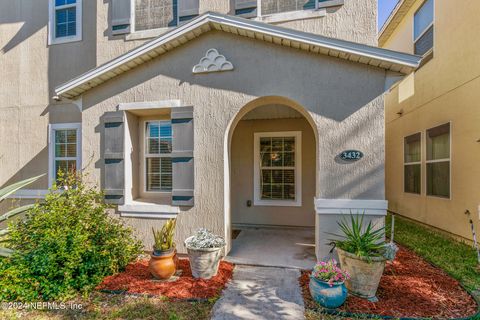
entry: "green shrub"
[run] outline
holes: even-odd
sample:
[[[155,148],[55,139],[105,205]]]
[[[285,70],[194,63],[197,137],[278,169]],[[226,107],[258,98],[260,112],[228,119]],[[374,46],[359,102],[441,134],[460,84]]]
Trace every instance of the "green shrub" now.
[[[0,301],[19,300],[23,301],[65,299],[69,298],[79,293],[87,293],[100,283],[105,276],[119,272],[141,252],[142,244],[133,237],[131,229],[123,225],[119,220],[109,216],[106,212],[107,207],[104,203],[102,193],[84,184],[72,174],[62,180],[63,192],[54,186],[43,202],[37,204],[27,212],[26,219],[10,225],[10,246],[16,251],[12,256],[0,263]]]

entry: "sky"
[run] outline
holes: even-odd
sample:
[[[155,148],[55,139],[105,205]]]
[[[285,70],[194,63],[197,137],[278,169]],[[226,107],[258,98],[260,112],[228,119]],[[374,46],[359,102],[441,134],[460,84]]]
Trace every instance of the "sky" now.
[[[384,23],[387,19],[398,1],[399,0],[378,0],[378,30],[380,30]]]

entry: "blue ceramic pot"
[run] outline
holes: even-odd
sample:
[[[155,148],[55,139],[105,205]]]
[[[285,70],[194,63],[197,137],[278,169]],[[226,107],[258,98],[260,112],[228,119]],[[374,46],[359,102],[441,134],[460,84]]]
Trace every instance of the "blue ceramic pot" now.
[[[347,290],[343,282],[341,283],[334,283],[332,287],[326,282],[317,279],[311,276],[310,279],[309,288],[311,295],[315,301],[319,303],[322,307],[330,309],[334,309],[340,307],[345,301],[347,297]]]

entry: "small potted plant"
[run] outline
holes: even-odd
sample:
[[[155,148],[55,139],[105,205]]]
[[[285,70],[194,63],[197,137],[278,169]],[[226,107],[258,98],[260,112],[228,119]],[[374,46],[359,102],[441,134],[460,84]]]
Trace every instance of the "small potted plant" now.
[[[149,263],[149,269],[151,273],[156,279],[163,280],[169,279],[176,271],[175,254],[176,256],[175,243],[173,240],[176,223],[176,219],[169,219],[162,228],[161,230],[156,230],[152,228],[154,239],[153,251]]]
[[[317,263],[314,268],[310,276],[309,290],[312,297],[317,302],[323,307],[330,309],[334,309],[340,307],[345,301],[347,297],[347,291],[344,282],[350,278],[348,273],[337,266],[337,261],[331,259],[326,262],[322,261]]]
[[[221,260],[222,250],[225,246],[225,240],[221,237],[212,233],[205,228],[201,228],[196,233],[196,234],[186,239],[185,244],[188,253],[192,274],[196,278],[209,279],[217,274],[220,261]]]
[[[377,301],[376,297],[376,293],[381,277],[383,273],[386,260],[384,256],[385,248],[385,240],[384,227],[378,228],[370,222],[365,227],[364,222],[364,215],[350,215],[350,221],[344,220],[338,223],[343,233],[343,240],[336,240],[335,242],[341,266],[350,275],[350,279],[345,282],[347,288],[349,292],[357,296],[368,299],[371,301]]]

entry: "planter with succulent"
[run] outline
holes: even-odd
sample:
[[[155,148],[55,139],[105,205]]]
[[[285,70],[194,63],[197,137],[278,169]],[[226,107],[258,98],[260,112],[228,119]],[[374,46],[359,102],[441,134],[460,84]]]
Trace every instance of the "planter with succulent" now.
[[[333,309],[340,307],[345,301],[347,297],[347,291],[344,282],[350,278],[348,273],[337,266],[337,261],[330,259],[331,260],[318,262],[315,266],[310,276],[309,290],[313,299],[323,307]]]
[[[337,224],[343,233],[342,240],[335,240],[337,251],[342,269],[348,272],[350,279],[345,282],[347,288],[349,292],[357,296],[368,299],[371,301],[377,301],[376,297],[376,293],[381,277],[383,273],[386,260],[384,256],[385,246],[385,240],[384,227],[377,227],[370,221],[366,226],[364,222],[364,215],[351,215],[349,221],[345,219]]]
[[[151,273],[156,279],[165,280],[170,278],[176,271],[176,256],[175,243],[173,240],[176,223],[176,219],[169,219],[159,231],[152,228],[154,238],[153,253],[151,254],[151,258],[149,262],[149,269]]]
[[[195,235],[190,237],[185,240],[185,244],[188,253],[192,274],[196,278],[209,279],[217,274],[220,261],[221,260],[222,250],[225,246],[225,240],[221,237],[210,232],[206,229],[202,228],[197,231]]]

